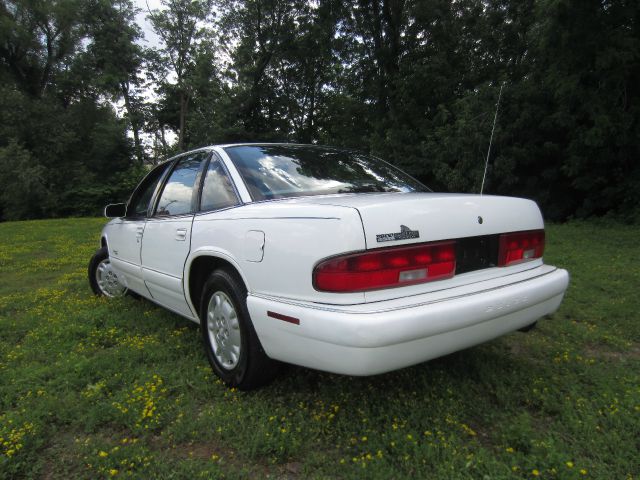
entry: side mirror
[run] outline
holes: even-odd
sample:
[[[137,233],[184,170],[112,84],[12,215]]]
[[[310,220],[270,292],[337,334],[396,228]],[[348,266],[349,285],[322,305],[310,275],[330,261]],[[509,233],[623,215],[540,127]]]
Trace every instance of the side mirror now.
[[[126,204],[122,203],[115,204],[110,204],[105,207],[104,212],[104,216],[108,218],[117,218],[126,216]]]

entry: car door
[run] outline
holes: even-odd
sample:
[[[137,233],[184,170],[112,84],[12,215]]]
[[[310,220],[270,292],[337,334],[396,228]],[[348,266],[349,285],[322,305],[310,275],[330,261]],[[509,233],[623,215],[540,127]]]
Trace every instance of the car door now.
[[[143,235],[148,214],[154,197],[160,183],[170,165],[170,161],[155,168],[143,179],[134,191],[128,203],[126,216],[113,223],[110,227],[107,241],[110,259],[114,267],[123,277],[129,289],[141,295],[149,297],[149,293],[144,283],[141,266],[141,248]]]
[[[209,154],[208,152],[199,152],[181,157],[174,166],[158,196],[153,214],[147,219],[142,240],[141,257],[142,273],[145,284],[155,301],[169,309],[188,317],[193,316],[184,296],[183,281],[184,265],[190,250],[192,225],[195,211],[197,210],[199,185],[203,167]]]

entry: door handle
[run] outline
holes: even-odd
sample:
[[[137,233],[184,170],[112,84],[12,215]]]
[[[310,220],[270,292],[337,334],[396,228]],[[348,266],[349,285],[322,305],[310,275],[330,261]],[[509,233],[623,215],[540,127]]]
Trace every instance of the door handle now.
[[[176,230],[176,234],[175,239],[177,241],[184,241],[186,240],[187,230],[186,228],[181,228]]]
[[[138,226],[136,229],[136,239],[137,243],[140,243],[140,241],[143,235],[144,227],[145,226]]]

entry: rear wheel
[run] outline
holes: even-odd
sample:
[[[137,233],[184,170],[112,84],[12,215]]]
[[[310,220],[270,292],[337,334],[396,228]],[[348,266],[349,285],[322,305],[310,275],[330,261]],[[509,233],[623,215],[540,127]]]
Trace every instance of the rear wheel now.
[[[246,303],[247,292],[243,283],[235,274],[224,269],[218,269],[211,274],[204,287],[200,307],[201,331],[207,357],[215,373],[229,386],[245,390],[254,389],[271,381],[276,373],[276,363],[265,354],[251,322]]]
[[[91,288],[94,294],[98,296],[104,296],[114,298],[126,295],[128,291],[127,287],[121,283],[116,272],[112,268],[107,247],[106,246],[99,249],[92,257],[88,267],[88,277]]]

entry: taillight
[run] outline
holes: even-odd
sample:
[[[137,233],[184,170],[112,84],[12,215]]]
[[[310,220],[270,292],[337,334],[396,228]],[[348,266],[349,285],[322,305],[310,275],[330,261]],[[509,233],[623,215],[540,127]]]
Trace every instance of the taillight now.
[[[456,265],[455,252],[455,242],[447,241],[407,247],[390,248],[330,258],[318,264],[315,268],[313,274],[314,285],[317,290],[333,292],[352,292],[388,288],[421,283],[453,277]]]
[[[518,232],[501,234],[500,238],[498,262],[498,266],[506,266],[525,261],[542,257],[544,249],[545,238],[545,234],[544,230],[536,230],[534,231]]]

